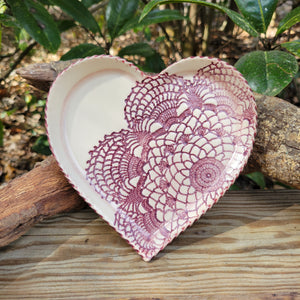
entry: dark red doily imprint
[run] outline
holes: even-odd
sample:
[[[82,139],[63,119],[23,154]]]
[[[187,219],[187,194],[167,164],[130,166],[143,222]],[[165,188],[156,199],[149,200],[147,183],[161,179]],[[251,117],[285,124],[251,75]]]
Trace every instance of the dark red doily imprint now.
[[[86,170],[88,180],[100,195],[115,207],[115,227],[138,251],[148,261],[170,242],[175,237],[203,214],[216,202],[229,187],[238,175],[245,163],[252,148],[256,124],[256,111],[255,104],[251,91],[241,75],[230,66],[216,59],[211,59],[211,63],[200,70],[189,80],[182,77],[165,73],[154,77],[147,77],[133,87],[125,102],[125,118],[128,124],[128,128],[107,136],[91,151]]]

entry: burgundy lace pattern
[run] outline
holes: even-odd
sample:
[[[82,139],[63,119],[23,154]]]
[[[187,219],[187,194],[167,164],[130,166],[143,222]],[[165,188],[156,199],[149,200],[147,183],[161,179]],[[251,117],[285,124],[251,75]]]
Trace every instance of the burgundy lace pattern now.
[[[155,255],[183,230],[197,219],[220,198],[238,175],[252,147],[256,123],[256,109],[252,94],[242,77],[230,66],[218,60],[212,59],[209,65],[197,71],[191,80],[165,73],[152,77],[147,77],[133,87],[130,94],[125,101],[125,117],[129,128],[108,135],[91,150],[86,170],[88,180],[100,195],[115,207],[115,227],[139,252],[148,261]]]

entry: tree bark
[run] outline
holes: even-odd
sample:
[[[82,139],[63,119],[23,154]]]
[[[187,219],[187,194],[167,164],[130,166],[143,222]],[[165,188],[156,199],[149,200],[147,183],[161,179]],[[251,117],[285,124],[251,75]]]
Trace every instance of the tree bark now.
[[[300,189],[300,109],[292,104],[279,98],[255,94],[254,93],[256,101],[258,114],[258,120],[257,133],[253,150],[247,166],[245,170],[257,170],[269,177],[293,187]]]
[[[67,61],[60,61],[48,63],[43,63],[33,64],[26,67],[20,68],[16,70],[17,74],[27,80],[30,84],[39,89],[44,91],[48,91],[51,85],[59,73],[68,67],[73,63],[78,60],[69,60]]]
[[[45,218],[53,216],[57,214],[83,208],[86,204],[69,183],[60,169],[53,156],[50,156],[31,171],[19,177],[0,187],[0,247],[5,246],[23,234],[34,224]]]

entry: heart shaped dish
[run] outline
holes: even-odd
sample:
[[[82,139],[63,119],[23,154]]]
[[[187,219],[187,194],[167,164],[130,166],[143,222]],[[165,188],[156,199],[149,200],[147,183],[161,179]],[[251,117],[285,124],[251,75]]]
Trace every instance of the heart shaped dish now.
[[[58,76],[50,89],[46,110],[46,119],[48,135],[52,151],[66,176],[74,187],[96,212],[121,234],[146,261],[152,258],[178,235],[202,215],[219,199],[235,180],[245,165],[252,149],[256,130],[256,107],[253,95],[245,79],[233,67],[218,59],[203,57],[188,58],[171,65],[158,75],[148,76],[124,59],[110,56],[94,56],[76,62]]]

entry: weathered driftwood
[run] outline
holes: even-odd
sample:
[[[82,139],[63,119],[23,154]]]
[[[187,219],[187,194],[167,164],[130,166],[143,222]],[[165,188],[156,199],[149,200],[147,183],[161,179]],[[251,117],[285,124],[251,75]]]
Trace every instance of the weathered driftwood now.
[[[247,172],[256,171],[260,171],[267,176],[271,178],[296,188],[300,188],[300,109],[284,100],[274,97],[264,96],[259,94],[255,94],[258,111],[258,124],[256,140],[253,151],[248,164],[245,169]],[[18,69],[17,73],[38,88],[47,91],[52,83],[60,72],[74,62],[75,61],[65,61],[53,62],[46,64],[34,64],[27,67]]]

